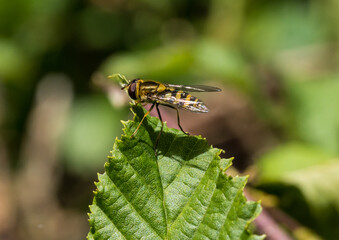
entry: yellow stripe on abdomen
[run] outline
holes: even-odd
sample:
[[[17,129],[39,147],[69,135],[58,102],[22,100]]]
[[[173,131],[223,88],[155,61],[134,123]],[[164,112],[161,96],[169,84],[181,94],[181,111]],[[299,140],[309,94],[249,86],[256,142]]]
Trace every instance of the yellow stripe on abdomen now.
[[[197,97],[194,102],[196,102],[192,105],[196,108],[198,104],[197,104],[199,100]]]
[[[175,93],[174,91],[175,94],[175,98],[178,100],[181,99],[181,94],[184,92],[180,90]]]
[[[192,95],[188,94],[187,95],[185,99],[184,106],[188,106],[193,104],[192,103],[191,99]]]

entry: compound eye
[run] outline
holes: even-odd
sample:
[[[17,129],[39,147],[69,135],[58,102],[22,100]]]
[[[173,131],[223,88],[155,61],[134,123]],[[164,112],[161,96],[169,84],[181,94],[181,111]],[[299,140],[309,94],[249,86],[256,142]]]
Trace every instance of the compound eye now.
[[[131,99],[136,100],[136,82],[132,82],[128,89],[128,93]]]

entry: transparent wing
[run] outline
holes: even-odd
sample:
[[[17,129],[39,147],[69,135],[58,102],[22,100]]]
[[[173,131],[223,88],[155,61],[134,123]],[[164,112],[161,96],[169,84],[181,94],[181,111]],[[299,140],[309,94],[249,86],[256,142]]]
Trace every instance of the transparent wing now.
[[[180,94],[186,94],[186,97],[180,98],[177,98],[176,95],[177,91],[173,92],[168,90],[163,92],[147,96],[151,102],[155,101],[162,105],[168,106],[174,108],[178,108],[189,111],[199,113],[204,113],[208,112],[208,109],[203,102],[195,97],[190,95],[190,94],[183,92]],[[188,100],[187,96],[190,96]]]
[[[165,84],[166,87],[178,90],[182,90],[188,92],[217,92],[221,91],[221,89],[216,87],[205,85],[183,85],[169,84]]]

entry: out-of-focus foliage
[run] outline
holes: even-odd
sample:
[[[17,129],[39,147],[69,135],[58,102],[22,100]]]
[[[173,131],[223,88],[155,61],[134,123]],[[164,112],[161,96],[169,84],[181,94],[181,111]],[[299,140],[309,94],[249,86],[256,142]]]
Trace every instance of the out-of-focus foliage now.
[[[289,100],[288,105],[292,115],[295,126],[290,127],[293,132],[303,140],[321,148],[333,154],[339,154],[339,108],[337,107],[339,103],[339,76],[328,77],[326,76],[317,80],[293,83],[290,82],[286,84],[289,89]]]
[[[86,206],[91,202],[95,173],[100,171],[116,136],[120,135],[120,119],[129,119],[127,94],[105,76],[118,72],[131,79],[136,77],[181,84],[211,84],[223,88],[221,93],[201,96],[211,110],[209,114],[203,115],[181,113],[183,127],[192,133],[204,135],[211,144],[226,150],[226,157],[235,156],[234,165],[243,171],[257,169],[256,173],[251,172],[250,184],[279,198],[273,204],[301,226],[308,228],[324,239],[338,239],[338,181],[335,171],[338,167],[339,145],[339,7],[338,1],[300,0],[272,1],[267,0],[183,1],[59,0],[8,1],[0,0],[0,181],[0,202],[4,203],[4,211],[0,211],[0,235],[13,239],[83,239],[87,232]],[[65,79],[67,87],[73,84],[73,101],[70,109],[62,109],[62,99],[52,98],[47,107],[39,99],[37,88],[46,77],[55,74]],[[52,132],[62,128],[50,128],[44,109],[53,109],[56,116],[66,120],[65,130],[54,139]],[[45,213],[57,209],[60,214],[52,214],[47,222],[30,210],[42,205],[46,207]],[[42,189],[39,198],[30,195],[22,197],[17,193],[28,185],[30,189]],[[176,126],[175,112],[161,109],[168,125]],[[40,185],[41,172],[52,173],[50,181],[53,185]],[[274,220],[294,238],[293,231],[280,216]],[[36,199],[45,199],[50,205],[42,204]],[[46,161],[33,161],[43,155]],[[38,233],[35,228],[43,225]],[[65,229],[62,235],[58,229]]]
[[[125,110],[118,111],[112,108],[107,100],[101,96],[91,96],[93,97],[77,100],[74,104],[72,114],[70,117],[70,121],[63,140],[63,144],[65,155],[69,161],[67,162],[72,169],[80,174],[85,174],[89,171],[93,171],[93,169],[99,169],[105,161],[104,159],[101,160],[93,161],[96,157],[98,155],[109,152],[112,146],[112,140],[121,133],[121,129],[119,127],[120,120],[126,114]]]
[[[279,196],[282,207],[291,211],[298,220],[306,222],[314,229],[329,239],[339,234],[337,228],[333,225],[328,223],[335,220],[339,213],[339,195],[337,190],[339,183],[339,161],[320,149],[306,145],[293,143],[280,146],[268,153],[262,156],[258,165],[261,175],[259,180],[262,186],[269,192],[273,192]],[[293,188],[298,191],[292,191]]]

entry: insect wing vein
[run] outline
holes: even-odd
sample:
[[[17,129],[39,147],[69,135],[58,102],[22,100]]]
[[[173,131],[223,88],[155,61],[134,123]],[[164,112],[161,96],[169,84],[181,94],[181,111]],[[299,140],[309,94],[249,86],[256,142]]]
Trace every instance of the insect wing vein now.
[[[182,85],[170,84],[166,84],[166,87],[170,88],[168,89],[184,90],[182,91],[193,92],[217,92],[221,91],[221,89],[216,87],[205,85]]]
[[[174,107],[193,112],[202,113],[208,112],[207,108],[203,102],[197,98],[185,92],[179,91],[170,91],[169,90],[149,96],[150,101],[155,101],[162,105]],[[182,97],[178,97],[179,94]]]

